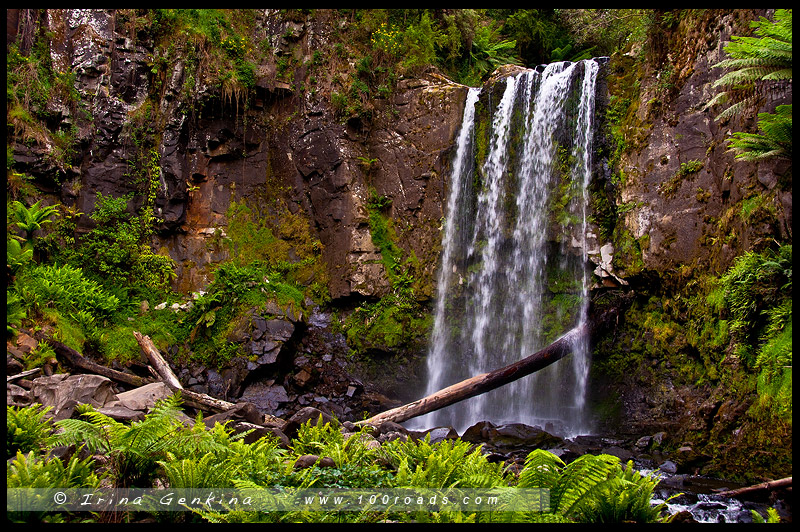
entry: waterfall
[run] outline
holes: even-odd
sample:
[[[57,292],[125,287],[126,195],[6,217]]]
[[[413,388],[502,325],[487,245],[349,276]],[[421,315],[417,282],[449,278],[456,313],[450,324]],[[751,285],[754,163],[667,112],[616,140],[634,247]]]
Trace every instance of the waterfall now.
[[[585,241],[592,146],[595,82],[599,66],[593,59],[575,63],[561,62],[507,76],[500,100],[493,106],[494,93],[483,95],[481,89],[469,90],[452,166],[433,330],[429,347],[427,394],[476,374],[497,369],[532,354],[586,319],[588,300],[587,246]],[[589,364],[588,339],[581,338],[572,355],[536,373],[492,391],[408,422],[415,429],[449,424],[461,432],[478,421],[489,420],[496,424],[518,422],[541,426],[564,437],[589,432],[584,396]]]

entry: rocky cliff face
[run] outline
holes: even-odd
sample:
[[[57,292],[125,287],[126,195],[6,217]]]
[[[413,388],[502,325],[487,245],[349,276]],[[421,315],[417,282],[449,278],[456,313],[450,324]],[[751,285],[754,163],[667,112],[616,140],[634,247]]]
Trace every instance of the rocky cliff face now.
[[[300,93],[276,76],[274,63],[258,65],[254,94],[240,99],[221,94],[219,88],[195,84],[189,58],[177,56],[154,77],[159,52],[147,31],[131,31],[115,10],[50,9],[43,14],[52,33],[51,54],[55,69],[76,72],[75,86],[84,109],[74,110],[50,101],[63,129],[75,125],[81,152],[76,165],[45,164],[47,147],[15,145],[15,158],[21,169],[51,183],[59,199],[85,213],[91,213],[98,193],[116,196],[140,191],[131,176],[131,162],[142,147],[136,145],[136,128],[156,128],[154,151],[159,166],[155,214],[163,220],[155,247],[165,247],[178,266],[175,287],[182,292],[202,288],[209,280],[209,266],[228,257],[226,251],[210,244],[213,236],[225,232],[230,202],[243,200],[264,205],[268,195],[278,190],[293,212],[302,214],[324,247],[331,297],[380,296],[388,289],[387,276],[369,232],[367,205],[371,192],[391,201],[390,215],[399,231],[399,245],[409,253],[414,252],[424,266],[417,274],[428,279],[429,291],[420,296],[430,297],[450,149],[462,111],[465,88],[434,74],[399,81],[393,94],[375,101],[371,116],[342,120],[331,106],[326,91]],[[327,45],[328,21],[318,18],[304,22],[285,20],[264,11],[256,24],[258,38],[275,43],[277,55],[309,59],[315,50]],[[77,230],[85,230],[92,223],[85,214]],[[353,65],[330,65],[347,73]]]
[[[621,125],[626,137],[626,146],[619,165],[620,230],[614,239],[615,251],[624,254],[614,263],[630,276],[644,271],[665,272],[683,265],[692,265],[720,273],[729,266],[734,258],[772,235],[780,239],[791,238],[791,191],[777,187],[778,177],[791,172],[791,163],[786,161],[755,164],[736,160],[725,142],[733,131],[754,131],[754,116],[739,117],[721,122],[714,119],[721,109],[707,109],[706,105],[719,90],[711,87],[724,71],[710,67],[725,58],[724,45],[735,35],[748,35],[750,21],[766,13],[755,10],[708,11],[702,16],[684,21],[662,35],[653,37],[649,46],[653,49],[647,61],[636,61],[631,53],[617,57],[612,62],[611,91],[617,99],[631,98],[630,83],[639,80],[641,86],[627,109]],[[765,211],[749,221],[733,215],[743,201],[758,194],[768,199]],[[790,92],[766,101],[760,112],[774,112],[775,106],[792,101]]]
[[[755,399],[748,375],[727,336],[727,315],[712,312],[707,298],[717,279],[747,250],[763,250],[776,242],[792,243],[791,161],[742,162],[726,149],[732,131],[756,131],[755,115],[723,121],[714,120],[720,109],[705,107],[717,91],[712,85],[722,73],[710,67],[725,58],[724,45],[735,35],[749,35],[749,22],[767,14],[764,10],[707,10],[650,36],[646,55],[637,50],[614,56],[609,63],[608,142],[618,149],[614,171],[592,195],[596,205],[603,205],[604,194],[616,197],[616,224],[608,232],[601,259],[603,286],[620,287],[620,280],[632,289],[623,298],[629,306],[616,331],[599,340],[595,353],[592,383],[597,403],[610,423],[605,430],[642,434],[666,429],[671,445],[685,450],[687,472],[708,463],[716,474],[753,476],[786,474],[783,448],[775,447],[757,459],[751,455],[752,446],[770,441],[791,440],[791,431],[771,425],[768,429],[747,413]],[[791,103],[791,88],[766,100],[759,111],[772,113],[777,105]],[[717,327],[725,341],[704,337],[699,331]]]

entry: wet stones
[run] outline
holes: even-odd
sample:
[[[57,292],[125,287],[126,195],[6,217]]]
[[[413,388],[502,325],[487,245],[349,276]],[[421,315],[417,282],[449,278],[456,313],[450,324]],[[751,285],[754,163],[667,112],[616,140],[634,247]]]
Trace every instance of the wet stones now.
[[[498,426],[488,421],[482,421],[467,429],[462,437],[463,440],[475,443],[484,442],[491,447],[502,450],[511,450],[521,448],[545,448],[554,447],[562,443],[562,439],[547,432],[541,428],[518,423],[507,424]]]

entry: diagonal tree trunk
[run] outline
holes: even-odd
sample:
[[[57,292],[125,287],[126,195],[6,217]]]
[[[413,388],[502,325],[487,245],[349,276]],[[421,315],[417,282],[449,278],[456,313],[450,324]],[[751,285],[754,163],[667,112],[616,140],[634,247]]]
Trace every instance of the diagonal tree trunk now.
[[[192,407],[202,410],[209,410],[217,412],[224,412],[236,406],[236,404],[209,396],[209,395],[195,392],[186,389],[181,385],[179,380],[150,338],[149,336],[141,334],[137,331],[133,331],[134,336],[143,352],[144,352],[158,374],[171,390],[175,392],[179,392],[184,403]]]
[[[460,401],[485,393],[540,370],[572,353],[577,340],[588,331],[588,326],[584,325],[573,329],[543,349],[523,359],[499,369],[474,376],[415,401],[376,415],[357,424],[378,425],[387,421],[398,423],[445,407]]]
[[[485,393],[540,370],[572,353],[578,339],[585,334],[592,336],[615,325],[623,308],[630,301],[630,296],[623,296],[617,304],[591,314],[589,321],[571,330],[543,349],[521,360],[496,370],[471,377],[413,402],[389,410],[357,423],[359,425],[367,424],[376,425],[389,421],[398,423],[445,407],[472,397]]]

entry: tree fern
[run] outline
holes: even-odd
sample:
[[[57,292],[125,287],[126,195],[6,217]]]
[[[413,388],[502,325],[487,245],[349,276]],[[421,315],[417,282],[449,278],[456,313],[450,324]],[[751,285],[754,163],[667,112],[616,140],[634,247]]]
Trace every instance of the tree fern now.
[[[784,158],[792,160],[792,104],[777,106],[775,114],[769,113],[758,113],[758,126],[763,134],[757,134],[742,132],[733,132],[733,139],[729,139],[729,150],[736,153],[736,159],[753,162],[773,158]]]
[[[53,442],[62,445],[84,445],[90,453],[107,455],[111,460],[111,470],[119,484],[126,487],[147,481],[154,474],[156,461],[163,458],[167,449],[181,449],[181,444],[185,446],[187,439],[179,437],[183,424],[179,421],[180,409],[180,396],[176,395],[157,402],[152,410],[143,421],[133,423],[128,426],[94,410],[88,405],[83,405],[82,419],[69,419],[60,421],[55,424],[62,431],[53,437]]]
[[[78,410],[84,419],[68,419],[57,421],[55,425],[58,432],[52,436],[51,441],[52,445],[61,445],[66,446],[73,445],[85,447],[88,452],[95,454],[107,454],[113,449],[118,438],[127,429],[126,425],[92,409],[91,405],[79,405]]]
[[[792,10],[781,9],[776,10],[774,23],[763,17],[751,23],[751,27],[755,28],[756,37],[733,36],[731,42],[726,44],[725,51],[730,57],[714,65],[712,67],[733,69],[715,82],[713,87],[725,87],[724,91],[719,93],[707,104],[706,108],[721,103],[730,105],[715,118],[719,120],[725,119],[749,109],[756,109],[762,101],[763,91],[771,87],[770,82],[792,79]]]

